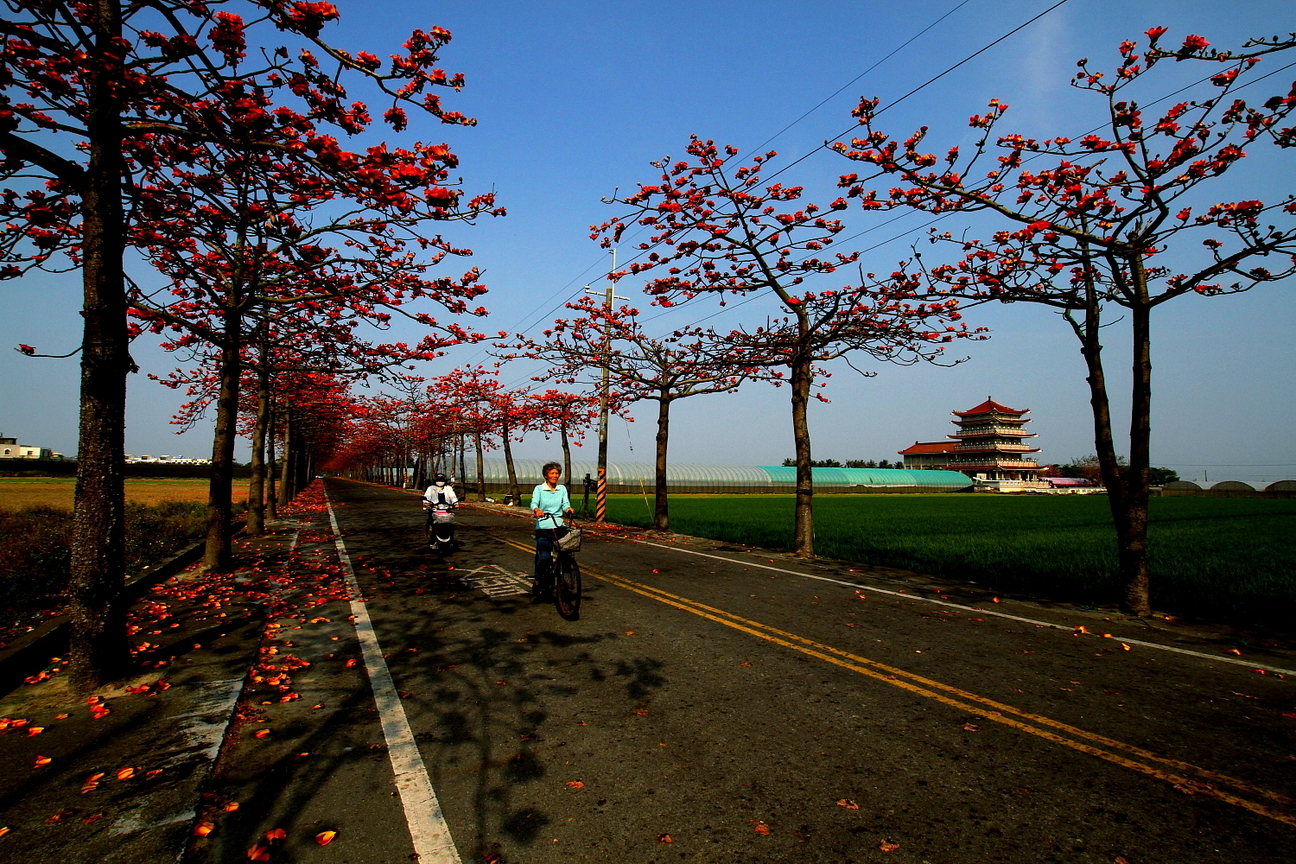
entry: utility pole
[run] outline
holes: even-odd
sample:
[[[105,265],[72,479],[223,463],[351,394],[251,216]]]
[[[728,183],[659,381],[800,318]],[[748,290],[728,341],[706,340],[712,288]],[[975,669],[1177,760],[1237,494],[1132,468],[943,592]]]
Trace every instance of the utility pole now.
[[[605,522],[607,474],[611,348],[611,337],[610,330],[605,329],[603,342],[600,399],[599,440],[596,497],[595,522]],[[606,292],[598,292],[585,285],[586,293],[594,294],[605,293],[604,309],[610,315],[613,309],[614,299],[627,299],[614,294],[615,280],[612,276],[616,271],[617,249],[611,249],[612,261]]]

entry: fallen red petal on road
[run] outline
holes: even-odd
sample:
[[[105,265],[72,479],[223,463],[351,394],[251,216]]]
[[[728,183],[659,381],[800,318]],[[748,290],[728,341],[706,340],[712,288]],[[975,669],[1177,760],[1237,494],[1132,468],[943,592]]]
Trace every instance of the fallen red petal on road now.
[[[315,840],[320,846],[328,845],[337,836],[337,831],[323,831],[316,835]]]

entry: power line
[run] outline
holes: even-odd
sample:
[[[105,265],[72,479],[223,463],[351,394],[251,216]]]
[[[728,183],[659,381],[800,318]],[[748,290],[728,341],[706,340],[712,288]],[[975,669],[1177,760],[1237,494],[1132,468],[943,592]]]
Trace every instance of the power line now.
[[[912,96],[1024,29],[1069,1],[1070,0],[1058,0],[1054,4],[956,63],[948,67],[875,112],[875,117],[903,102]],[[816,147],[795,160],[785,165],[767,178],[766,182],[772,181],[783,173],[817,153],[825,151],[823,147]],[[641,250],[624,263],[629,264],[659,244],[654,245]],[[832,137],[839,138],[854,129],[854,125]],[[853,80],[858,81],[862,75]]]
[[[872,116],[877,116],[894,107],[974,59],[1068,2],[1070,0],[1059,0],[1053,5],[969,55],[963,59],[942,71],[898,98],[889,102]],[[817,147],[792,162],[787,164],[769,178],[771,180],[813,155],[823,151],[824,147]],[[832,138],[839,138],[857,127],[853,125]]]
[[[757,149],[763,148],[776,139],[844,91],[880,66],[963,7],[972,0],[961,0],[961,1],[934,20],[917,33],[852,79],[827,97],[805,112],[795,120],[788,124],[765,140]],[[548,307],[548,311],[541,315],[541,320],[559,309],[560,305],[553,305],[554,299],[564,294],[575,283],[584,277],[591,270],[598,266],[598,260],[587,267],[541,304],[518,320],[527,320],[539,309]],[[627,264],[634,260],[644,253],[651,250],[645,249],[627,261]],[[536,324],[538,320],[523,328],[523,332]],[[1007,37],[1010,33],[996,41],[993,45]],[[480,350],[468,363],[481,354]],[[1061,0],[1057,5],[1067,2],[1067,0]],[[917,92],[921,87],[910,92]],[[983,51],[992,46],[986,46]],[[517,329],[517,324],[512,329]],[[968,60],[973,59],[969,56]]]
[[[946,212],[920,225],[902,232],[863,250],[859,250],[859,254],[865,254],[887,245],[901,238],[931,226],[954,214]],[[1150,102],[1144,103],[1142,107],[1149,107],[1168,100],[1213,78],[1218,73],[1211,73]],[[893,218],[835,242],[844,243],[885,227],[918,211],[912,210],[905,210]],[[1296,60],[1284,66],[1280,67],[1235,88],[1234,92],[1238,92],[1261,82],[1266,79],[1296,67]],[[758,294],[752,297],[726,307],[684,326],[690,327],[715,317],[732,308],[736,308],[754,300]],[[1042,157],[1047,154],[1035,153],[1022,160],[1023,164]],[[1091,134],[1103,129],[1103,125],[1092,127],[1086,134]],[[669,313],[667,310],[644,321],[655,320]]]
[[[953,7],[913,36],[821,101],[755,147],[751,149],[757,152],[789,130],[871,72],[904,49],[972,0],[963,0]]]

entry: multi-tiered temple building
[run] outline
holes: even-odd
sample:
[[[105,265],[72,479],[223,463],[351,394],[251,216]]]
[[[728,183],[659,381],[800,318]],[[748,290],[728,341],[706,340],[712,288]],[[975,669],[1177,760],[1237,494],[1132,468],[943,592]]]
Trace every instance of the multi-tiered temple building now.
[[[902,451],[906,468],[943,468],[959,471],[987,485],[1028,487],[1048,485],[1040,481],[1041,466],[1028,454],[1038,453],[1024,440],[1036,436],[1024,429],[1029,420],[1023,416],[1030,411],[1013,409],[989,400],[971,409],[953,412],[958,431],[948,437],[955,440],[947,442],[918,442]]]
[[[1037,453],[1040,449],[1030,447],[1025,439],[1037,436],[1025,430],[1025,425],[1031,421],[1023,416],[1030,411],[1013,409],[989,400],[967,411],[953,413],[958,419],[954,421],[959,431],[947,437],[958,440],[947,467],[962,472],[975,479],[994,481],[1038,482],[1041,468],[1029,454]]]

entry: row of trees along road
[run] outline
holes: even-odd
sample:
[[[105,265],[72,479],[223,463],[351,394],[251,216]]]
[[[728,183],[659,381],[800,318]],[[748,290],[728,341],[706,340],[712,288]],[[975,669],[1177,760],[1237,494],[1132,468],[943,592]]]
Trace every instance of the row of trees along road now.
[[[560,437],[567,476],[571,474],[571,445],[578,444],[595,416],[597,396],[551,389],[536,393],[523,388],[509,389],[500,384],[498,369],[478,365],[457,368],[450,373],[427,380],[412,376],[403,379],[404,391],[398,398],[370,398],[352,405],[351,432],[346,448],[328,463],[328,467],[360,479],[389,481],[422,488],[434,472],[445,471],[466,481],[474,475],[468,469],[466,451],[470,440],[476,455],[476,486],[479,499],[485,499],[484,452],[502,448],[505,457],[511,494],[519,501],[521,491],[511,445],[531,432]]]
[[[481,289],[472,272],[460,279],[428,279],[424,270],[449,254],[466,253],[414,229],[423,223],[498,212],[490,195],[468,199],[446,183],[454,158],[443,144],[347,151],[336,137],[359,135],[373,124],[366,105],[348,100],[347,82],[363,83],[383,100],[383,120],[398,133],[408,125],[406,110],[424,112],[448,124],[472,124],[462,113],[443,110],[436,88],[460,88],[462,79],[437,68],[437,52],[451,37],[445,30],[417,31],[387,63],[364,51],[354,55],[324,42],[322,28],[339,17],[331,3],[266,0],[212,4],[163,0],[147,4],[6,1],[0,62],[0,176],[7,185],[0,199],[6,229],[0,241],[4,278],[15,278],[33,268],[80,268],[83,287],[81,411],[70,589],[71,676],[76,686],[91,688],[125,670],[128,658],[123,612],[124,405],[130,341],[142,329],[179,331],[171,345],[191,350],[214,377],[218,419],[207,563],[219,566],[228,553],[229,465],[242,371],[257,339],[268,374],[366,373],[406,358],[428,358],[449,344],[475,337],[416,312],[415,317],[437,329],[419,345],[368,346],[344,333],[361,321],[376,323],[413,300],[429,299],[456,313]],[[151,259],[168,279],[171,297],[148,294],[125,278],[124,257],[129,246]],[[281,356],[275,345],[316,340],[318,347]],[[248,44],[261,35],[291,44]],[[303,444],[310,436],[290,431],[286,440]],[[288,412],[282,422],[296,426],[303,418]],[[308,463],[297,457],[293,477]]]

